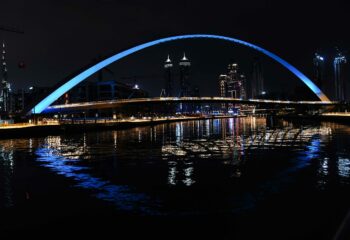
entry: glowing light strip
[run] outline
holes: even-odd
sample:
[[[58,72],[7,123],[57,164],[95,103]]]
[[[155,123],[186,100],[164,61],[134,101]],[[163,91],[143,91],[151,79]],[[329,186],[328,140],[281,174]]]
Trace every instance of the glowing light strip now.
[[[60,97],[75,86],[93,74],[112,63],[121,59],[131,54],[146,48],[166,42],[178,40],[200,38],[218,39],[236,43],[249,47],[258,51],[270,57],[281,64],[295,75],[307,85],[318,97],[322,101],[326,102],[330,101],[326,95],[308,78],[302,73],[293,66],[287,62],[276,55],[256,45],[237,39],[218,35],[198,34],[193,35],[183,35],[164,38],[139,45],[114,55],[102,61],[82,72],[62,85],[45,98],[38,103],[31,111],[31,113],[40,113],[44,110]]]

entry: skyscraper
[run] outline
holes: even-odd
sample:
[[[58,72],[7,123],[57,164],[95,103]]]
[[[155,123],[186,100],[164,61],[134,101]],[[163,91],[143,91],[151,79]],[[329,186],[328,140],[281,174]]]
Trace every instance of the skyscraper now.
[[[219,96],[222,97],[227,97],[227,75],[225,74],[221,74],[219,77],[218,84],[219,82]]]
[[[238,98],[239,96],[239,86],[238,81],[239,83],[238,65],[237,63],[233,63],[228,65],[227,84],[227,92],[228,96],[226,97]]]
[[[233,63],[228,65],[227,82],[227,97],[238,98],[245,98],[246,94],[245,93],[245,75],[239,72],[239,67],[237,63]]]
[[[346,90],[345,73],[344,69],[347,62],[346,58],[342,53],[338,51],[337,55],[335,57],[333,62],[334,72],[335,95],[335,100],[342,101],[346,99]]]
[[[2,56],[1,60],[2,70],[2,76],[0,88],[0,112],[5,113],[9,113],[11,104],[10,103],[10,93],[11,89],[10,85],[8,81],[8,70],[6,60],[6,46],[4,42],[2,44]]]
[[[164,68],[165,72],[164,74],[165,82],[165,96],[168,97],[172,97],[173,95],[173,86],[172,71],[173,65],[170,59],[170,58],[169,54],[164,64]]]
[[[227,97],[227,75],[225,74],[221,74],[219,77],[218,81],[219,85],[219,96],[222,97]],[[224,103],[221,104],[222,109],[226,109],[226,104]]]
[[[227,74],[222,74],[220,75],[218,80],[219,90],[219,95],[222,97],[241,98],[245,99],[246,97],[246,88],[245,86],[246,82],[246,78],[244,74],[239,72],[239,68],[237,63],[232,63],[228,65],[228,67]],[[234,107],[234,104],[228,104],[228,108],[231,109]],[[222,104],[222,108],[226,110],[226,104]]]
[[[324,66],[324,59],[319,53],[315,53],[314,60],[313,58],[314,72],[314,82],[318,87],[322,89],[323,85]]]
[[[190,90],[189,75],[191,63],[190,62],[187,58],[184,52],[184,55],[179,64],[180,70],[180,97],[185,97],[190,95]]]
[[[251,91],[251,97],[254,98],[258,98],[262,95],[263,95],[265,91],[264,87],[264,83],[263,70],[261,62],[259,58],[255,58],[253,62],[252,71]]]
[[[239,86],[238,86],[239,88],[240,98],[245,99],[246,99],[246,78],[244,74],[240,74],[239,79],[239,83],[238,81]]]

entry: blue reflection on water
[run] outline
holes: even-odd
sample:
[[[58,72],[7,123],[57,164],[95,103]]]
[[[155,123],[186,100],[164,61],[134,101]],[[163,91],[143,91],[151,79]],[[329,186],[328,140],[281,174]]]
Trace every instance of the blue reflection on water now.
[[[137,211],[138,213],[150,215],[159,215],[159,212],[155,209],[158,205],[158,201],[152,200],[147,195],[140,193],[133,193],[128,186],[115,185],[108,181],[103,180],[100,178],[94,177],[86,171],[90,170],[88,167],[78,166],[79,160],[71,160],[58,155],[59,153],[52,149],[43,147],[44,148],[38,148],[35,153],[38,156],[37,161],[41,162],[43,166],[47,167],[57,174],[70,178],[77,182],[76,187],[87,189],[95,192],[94,196],[100,199],[111,202],[119,209],[127,211]]]
[[[235,211],[240,211],[238,210],[253,208],[259,201],[264,199],[273,193],[278,193],[289,184],[293,183],[293,174],[299,170],[307,167],[311,164],[311,160],[319,157],[320,155],[321,141],[319,136],[314,136],[308,145],[306,145],[306,150],[298,154],[297,158],[294,158],[293,165],[289,167],[285,170],[280,172],[276,175],[271,177],[271,178],[260,183],[251,191],[247,193],[245,193],[242,199],[244,199],[244,204],[239,209],[235,209]],[[236,197],[235,201],[239,202],[239,198]]]
[[[320,156],[321,141],[319,137],[319,136],[312,138],[310,144],[306,146],[306,150],[300,154],[297,165],[294,167],[297,169],[303,168],[311,164],[311,160],[317,158],[321,157]]]
[[[84,152],[78,153],[78,151],[69,152],[76,147],[70,145],[64,144],[54,139],[49,139],[48,144],[37,150],[38,160],[46,167],[59,174],[72,179],[77,183],[74,186],[92,191],[95,197],[113,203],[120,209],[128,211],[136,211],[141,213],[150,215],[171,214],[181,215],[186,214],[197,214],[202,212],[201,207],[193,206],[193,209],[180,211],[179,208],[175,211],[167,209],[167,198],[163,198],[162,193],[157,193],[157,200],[150,198],[147,194],[136,192],[127,185],[117,185],[108,180],[95,177],[90,173],[93,171],[92,167],[80,166],[83,162],[72,158],[78,155],[83,156]],[[295,148],[294,154],[286,159],[279,159],[287,164],[284,168],[255,183],[250,188],[225,196],[226,204],[215,206],[213,211],[227,211],[227,205],[230,212],[238,212],[254,208],[260,201],[265,199],[274,193],[278,193],[295,180],[295,172],[310,165],[313,159],[318,158],[320,154],[322,142],[319,135],[312,129],[304,134],[300,139],[300,145],[293,145]],[[176,123],[175,134],[175,146],[167,151],[183,151],[186,141],[183,140],[184,130],[185,129],[183,123]],[[244,145],[245,140],[241,140],[247,135],[240,135],[234,126],[232,139],[241,143],[238,149],[237,156],[234,155],[234,159],[240,159],[248,147]],[[178,166],[169,161],[169,168],[168,183],[171,185],[177,185],[177,175],[180,170]],[[191,166],[181,169],[184,184],[190,186],[193,184],[194,180],[193,176],[194,166]],[[212,133],[216,131],[214,125],[214,131],[210,126],[209,121],[203,121],[204,135]],[[207,141],[209,150],[213,147],[212,145],[217,139]],[[280,154],[284,157],[286,152],[276,148],[276,154]],[[273,152],[267,151],[263,151],[264,156],[270,157]],[[344,165],[343,169],[347,170],[347,162],[343,161]],[[194,140],[188,147],[193,149]],[[230,148],[224,148],[228,151],[235,151]],[[220,126],[220,122],[216,121],[216,125]],[[205,212],[210,211],[205,208]]]

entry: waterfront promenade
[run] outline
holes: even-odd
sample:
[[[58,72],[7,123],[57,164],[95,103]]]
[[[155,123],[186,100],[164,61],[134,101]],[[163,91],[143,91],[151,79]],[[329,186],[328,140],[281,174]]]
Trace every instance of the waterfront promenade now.
[[[216,116],[210,115],[202,115],[198,116],[185,116],[163,117],[151,117],[135,118],[133,117],[121,119],[99,118],[88,118],[51,120],[39,121],[36,124],[30,123],[4,124],[0,125],[0,138],[4,139],[9,138],[16,138],[32,136],[44,136],[52,134],[56,134],[72,132],[77,132],[94,130],[115,129],[124,129],[124,128],[158,124],[163,123],[181,121],[200,120],[216,118],[221,118],[244,117],[244,115],[237,116],[227,115],[220,115]]]
[[[109,129],[121,129],[140,126],[159,124],[163,123],[181,121],[199,120],[219,118],[245,117],[245,115],[200,115],[198,116],[180,116],[158,117],[148,117],[138,118],[132,117],[120,119],[104,118],[74,118],[70,119],[68,118],[57,120],[47,120],[37,121],[37,123],[30,122],[26,123],[2,124],[0,126],[0,139],[25,137],[32,136],[44,136],[52,134],[57,134],[73,132],[90,131]],[[322,121],[332,121],[346,123],[350,123],[350,113],[342,112],[336,112],[332,113],[326,113],[318,115],[275,115],[278,117],[288,119]]]

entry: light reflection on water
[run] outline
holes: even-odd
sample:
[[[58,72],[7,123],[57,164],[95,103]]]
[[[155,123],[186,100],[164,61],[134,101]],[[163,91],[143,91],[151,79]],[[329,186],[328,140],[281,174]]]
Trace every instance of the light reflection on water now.
[[[95,177],[87,171],[89,167],[79,165],[79,160],[75,160],[86,153],[87,149],[86,147],[79,147],[72,145],[66,145],[61,143],[61,137],[48,137],[46,140],[47,144],[42,147],[37,149],[35,153],[38,156],[37,161],[41,162],[43,166],[48,168],[57,174],[73,179],[76,183],[75,187],[92,190],[97,198],[111,202],[117,206],[120,210],[134,211],[138,211],[139,213],[156,214],[156,201],[152,201],[144,194],[131,192],[129,187],[125,185],[113,185],[110,181]],[[153,206],[148,203],[154,202]],[[151,206],[153,210],[148,210]]]
[[[349,184],[350,166],[349,153],[342,147],[350,137],[350,130],[346,140],[336,140],[338,126],[326,124],[319,126],[297,126],[284,122],[279,126],[268,126],[265,119],[249,117],[242,119],[223,119],[182,122],[124,130],[67,136],[51,136],[43,139],[11,140],[0,140],[0,160],[2,184],[0,190],[5,193],[5,208],[13,205],[13,191],[11,183],[16,163],[14,155],[16,151],[34,152],[40,165],[59,175],[74,180],[74,187],[87,190],[92,196],[113,204],[119,209],[147,214],[160,214],[172,212],[174,205],[179,213],[187,203],[186,198],[198,197],[198,201],[202,199],[213,201],[204,206],[185,206],[195,211],[210,211],[211,205],[219,205],[206,192],[213,188],[223,188],[222,204],[215,207],[215,211],[232,211],[253,207],[261,200],[291,184],[294,174],[301,170],[316,165],[317,184],[321,190],[327,186],[331,174],[339,176],[343,184]],[[169,204],[166,195],[178,193],[183,195]],[[198,196],[187,196],[184,189],[197,189]],[[335,144],[332,155],[327,149],[330,144]],[[347,127],[341,126],[339,131],[345,131]],[[245,183],[254,181],[247,188]],[[208,189],[201,193],[198,189]]]
[[[0,204],[2,204],[3,204],[5,208],[12,207],[14,203],[13,200],[13,194],[12,177],[14,169],[14,166],[15,162],[13,156],[14,152],[13,148],[11,151],[11,141],[9,145],[10,146],[6,146],[0,145],[0,173],[1,179],[0,192],[3,197],[0,200]],[[10,147],[10,148],[6,150],[6,147]],[[1,205],[0,206],[1,209]]]
[[[295,166],[289,168],[270,180],[262,183],[257,187],[269,194],[270,186],[274,186],[273,191],[278,191],[280,185],[284,183],[280,178],[288,173],[307,166],[311,159],[317,158],[320,145],[320,140],[314,136],[330,134],[330,129],[326,127],[322,128],[318,127],[296,128],[291,127],[267,129],[261,119],[249,118],[248,119],[208,120],[189,123],[183,122],[167,125],[162,125],[150,128],[146,131],[142,128],[135,129],[135,142],[142,144],[151,144],[149,154],[155,155],[147,157],[158,157],[167,162],[167,178],[166,183],[170,186],[181,186],[190,187],[200,181],[195,174],[198,160],[203,159],[221,161],[221,164],[232,166],[230,177],[239,179],[242,175],[241,165],[244,160],[245,151],[255,149],[273,149],[277,147],[288,147],[295,146],[299,149],[307,148],[300,155]],[[138,149],[123,148],[123,142],[133,142],[133,134],[118,136],[118,131],[113,131],[113,149],[98,143],[98,147],[94,146],[96,142],[89,146],[86,135],[83,136],[83,144],[67,144],[62,142],[60,137],[50,137],[46,139],[47,145],[37,150],[38,160],[44,163],[43,166],[47,167],[59,174],[73,179],[77,182],[76,187],[92,190],[97,198],[113,202],[118,208],[126,210],[145,210],[151,201],[147,194],[129,188],[131,186],[114,184],[110,181],[95,177],[91,173],[90,167],[79,166],[73,159],[91,159],[103,150],[106,155],[118,155],[122,151],[128,151],[122,157],[130,158],[135,151],[146,151],[142,145],[137,145]],[[253,203],[256,199],[247,192],[238,197],[232,197],[231,201],[238,207],[238,205],[253,205],[246,200],[250,198]],[[154,144],[158,149],[157,134],[162,134],[161,139],[160,153],[156,154],[152,150]],[[172,135],[172,128],[174,128],[174,139]],[[151,211],[155,211],[155,205]]]
[[[350,176],[350,162],[349,158],[347,158],[339,157],[338,160],[338,170],[339,176],[344,177],[346,178]]]

